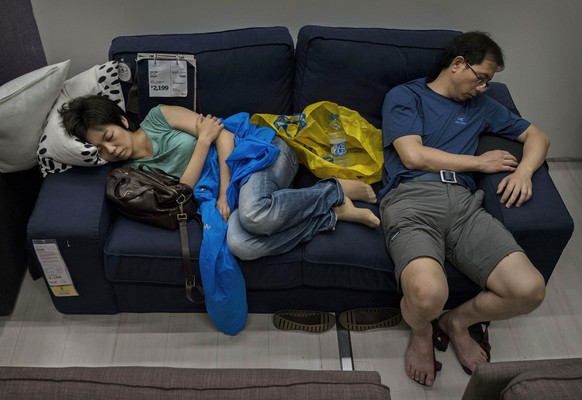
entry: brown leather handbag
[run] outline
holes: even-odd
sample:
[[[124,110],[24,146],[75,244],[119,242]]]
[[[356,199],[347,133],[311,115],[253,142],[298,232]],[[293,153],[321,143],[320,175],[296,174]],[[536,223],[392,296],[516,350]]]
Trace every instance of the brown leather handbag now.
[[[187,220],[198,216],[193,196],[193,189],[187,185],[179,182],[178,178],[158,169],[142,164],[138,168],[120,167],[115,169],[108,175],[106,192],[107,196],[114,204],[118,211],[129,218],[145,223],[162,227],[173,230],[178,228],[180,217]]]
[[[179,227],[185,276],[186,296],[189,300],[195,303],[204,302],[193,300],[192,289],[196,288],[202,297],[203,292],[199,284],[197,287],[191,266],[187,227],[187,220],[194,218],[200,219],[193,196],[193,189],[186,184],[180,183],[178,178],[159,169],[140,164],[138,168],[120,167],[109,173],[106,183],[106,195],[113,203],[118,211],[128,218],[152,225],[174,230]]]

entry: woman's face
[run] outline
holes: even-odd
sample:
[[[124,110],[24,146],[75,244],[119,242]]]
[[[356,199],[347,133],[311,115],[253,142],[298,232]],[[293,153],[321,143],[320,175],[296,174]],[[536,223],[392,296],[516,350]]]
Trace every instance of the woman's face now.
[[[102,159],[108,161],[121,161],[130,159],[133,151],[132,133],[120,126],[113,124],[109,124],[94,128],[89,128],[86,133],[86,138],[88,142],[96,146]]]

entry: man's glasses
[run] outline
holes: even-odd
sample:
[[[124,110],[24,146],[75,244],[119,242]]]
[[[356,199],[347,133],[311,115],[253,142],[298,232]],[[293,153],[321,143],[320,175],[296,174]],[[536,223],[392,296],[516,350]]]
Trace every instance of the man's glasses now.
[[[469,68],[477,78],[479,80],[476,82],[476,86],[481,89],[485,90],[489,89],[489,81],[479,76],[468,62],[466,62],[466,63]]]

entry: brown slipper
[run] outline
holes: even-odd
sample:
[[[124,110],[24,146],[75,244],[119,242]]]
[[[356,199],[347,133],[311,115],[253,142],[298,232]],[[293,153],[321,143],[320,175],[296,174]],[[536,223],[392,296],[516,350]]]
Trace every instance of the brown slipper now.
[[[335,319],[333,314],[325,312],[310,310],[279,310],[273,316],[273,323],[276,328],[282,330],[297,330],[312,333],[321,333],[326,331],[335,326]]]
[[[352,331],[366,331],[372,329],[392,327],[400,323],[403,318],[399,309],[387,307],[378,307],[376,308],[365,308],[350,310],[340,313],[338,321],[345,329]]]

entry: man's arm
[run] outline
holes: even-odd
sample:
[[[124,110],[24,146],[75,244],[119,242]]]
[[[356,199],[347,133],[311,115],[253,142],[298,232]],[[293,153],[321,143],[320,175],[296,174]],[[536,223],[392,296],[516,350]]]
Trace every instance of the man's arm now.
[[[407,169],[431,172],[437,172],[444,169],[459,172],[471,172],[476,171],[486,173],[500,172],[503,171],[512,172],[516,170],[518,164],[516,158],[507,151],[497,150],[486,152],[479,156],[454,154],[433,148],[424,146],[420,135],[407,135],[394,140],[393,144],[402,162]]]
[[[484,173],[507,172],[514,172],[503,179],[498,188],[497,193],[502,195],[501,202],[510,207],[514,204],[518,207],[531,198],[532,192],[531,178],[533,174],[545,159],[549,145],[549,140],[546,134],[539,130],[532,124],[516,139],[524,144],[524,149],[522,161],[518,164],[517,159],[509,152],[502,150],[495,150],[486,152],[478,156],[453,154],[436,149],[424,146],[420,135],[407,135],[394,140],[393,144],[404,166],[409,169],[431,172],[437,172],[444,169],[460,172],[480,172]]]
[[[532,124],[516,139],[524,145],[522,158],[514,173],[507,176],[501,181],[498,187],[497,194],[501,194],[501,202],[505,204],[508,208],[515,204],[518,207],[531,198],[533,192],[531,179],[534,173],[543,163],[546,157],[550,142],[549,138],[547,135]]]

